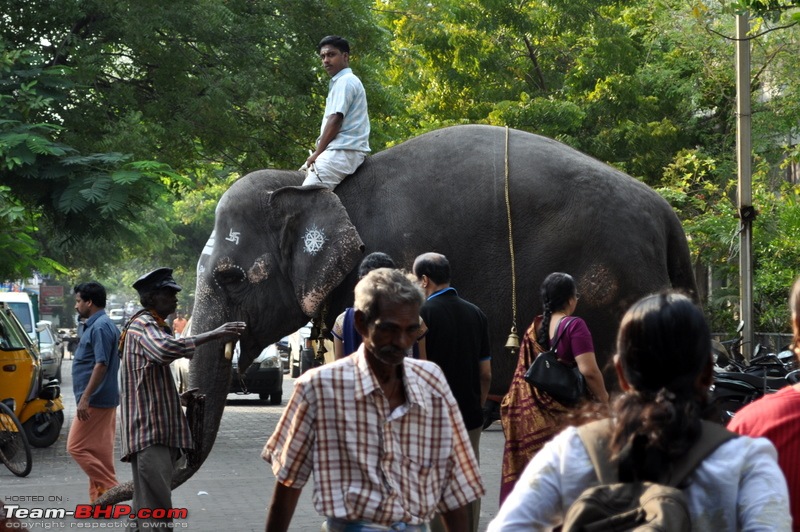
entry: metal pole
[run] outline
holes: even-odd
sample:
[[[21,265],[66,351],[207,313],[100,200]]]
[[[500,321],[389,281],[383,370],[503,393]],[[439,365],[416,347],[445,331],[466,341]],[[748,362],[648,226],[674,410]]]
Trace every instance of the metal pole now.
[[[748,362],[754,345],[753,322],[752,261],[752,224],[755,214],[752,204],[751,145],[750,56],[750,43],[748,39],[749,25],[748,13],[736,16],[736,74],[737,96],[737,147],[738,169],[738,193],[740,256],[740,318],[744,323],[742,342],[742,354]]]

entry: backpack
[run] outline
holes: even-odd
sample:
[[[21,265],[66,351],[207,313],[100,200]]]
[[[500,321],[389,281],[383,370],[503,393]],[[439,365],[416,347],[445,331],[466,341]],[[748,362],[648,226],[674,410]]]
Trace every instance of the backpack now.
[[[618,481],[617,462],[611,462],[608,456],[608,442],[610,438],[610,420],[601,420],[579,427],[578,434],[588,453],[601,484],[584,490],[567,511],[562,531],[566,532],[621,531],[688,531],[692,529],[687,498],[679,486],[703,460],[725,441],[737,436],[720,425],[703,421],[701,437],[685,455],[673,463],[661,478],[659,483],[646,481],[622,483]]]

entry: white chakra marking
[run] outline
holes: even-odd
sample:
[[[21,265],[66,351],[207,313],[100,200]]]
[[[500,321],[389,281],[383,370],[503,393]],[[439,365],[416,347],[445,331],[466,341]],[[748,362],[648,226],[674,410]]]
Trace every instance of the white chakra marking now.
[[[229,235],[225,240],[233,242],[237,245],[238,245],[240,236],[240,232],[234,232],[231,228],[229,231]]]
[[[327,239],[323,230],[319,229],[314,225],[306,230],[306,234],[303,238],[304,246],[304,251],[312,255],[316,255],[323,247],[324,243]]]

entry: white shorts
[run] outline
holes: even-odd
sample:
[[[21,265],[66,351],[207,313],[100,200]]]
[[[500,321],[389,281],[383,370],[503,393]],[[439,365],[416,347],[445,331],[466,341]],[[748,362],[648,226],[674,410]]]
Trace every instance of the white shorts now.
[[[306,177],[302,185],[322,184],[331,189],[335,188],[344,178],[353,173],[362,163],[366,156],[365,152],[353,150],[324,150],[317,158],[312,167],[307,170]]]

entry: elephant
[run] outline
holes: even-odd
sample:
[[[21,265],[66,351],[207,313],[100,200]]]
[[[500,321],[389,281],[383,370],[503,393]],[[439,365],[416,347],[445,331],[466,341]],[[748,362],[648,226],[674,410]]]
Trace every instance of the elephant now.
[[[493,377],[492,394],[504,394],[518,359],[503,348],[513,324],[523,332],[540,310],[538,291],[542,279],[553,271],[566,271],[575,277],[581,297],[577,312],[590,326],[600,367],[609,360],[618,325],[624,311],[639,297],[671,286],[693,294],[696,290],[687,240],[677,216],[665,200],[642,182],[552,139],[517,130],[486,125],[462,125],[435,130],[368,157],[361,167],[332,191],[323,187],[299,186],[304,176],[295,170],[257,170],[242,177],[227,190],[217,205],[213,232],[199,260],[193,319],[194,333],[210,330],[227,321],[246,321],[247,329],[241,338],[240,371],[266,346],[301,327],[312,317],[323,317],[330,324],[351,301],[357,276],[354,270],[364,253],[386,251],[400,267],[410,269],[416,255],[433,250],[446,255],[452,267],[452,284],[461,296],[479,306],[489,318]],[[229,387],[230,367],[219,341],[199,346],[190,367],[190,385],[206,395],[202,458],[208,455],[215,439]],[[196,469],[186,467],[178,472],[176,486],[190,477]]]

